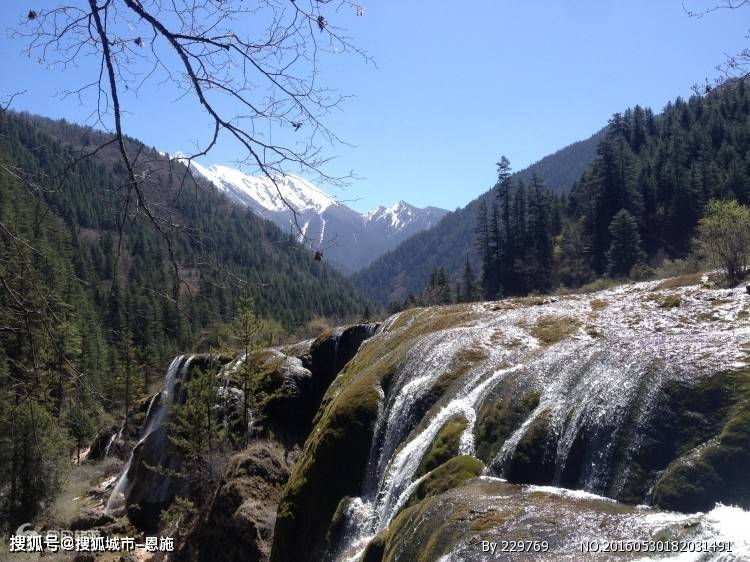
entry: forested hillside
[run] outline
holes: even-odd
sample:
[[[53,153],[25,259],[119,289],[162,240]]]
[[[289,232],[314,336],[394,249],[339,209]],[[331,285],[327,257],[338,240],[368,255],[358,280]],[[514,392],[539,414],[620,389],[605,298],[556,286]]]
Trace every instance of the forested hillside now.
[[[59,464],[78,447],[85,445],[103,416],[120,415],[162,377],[164,368],[175,354],[206,345],[235,314],[240,297],[251,297],[259,314],[267,319],[270,331],[293,330],[318,315],[340,319],[361,317],[368,305],[345,278],[321,263],[274,225],[233,204],[209,186],[193,184],[180,187],[162,158],[136,141],[130,140],[133,151],[153,160],[144,183],[146,195],[158,211],[164,234],[135,210],[121,186],[125,183],[114,153],[103,149],[95,157],[82,160],[60,185],[62,171],[84,145],[100,145],[104,135],[61,122],[3,111],[0,115],[0,374],[2,393],[0,400],[0,486],[3,512],[22,522],[30,520],[65,474]],[[171,243],[175,260],[169,258],[167,240]],[[179,284],[172,273],[177,265]]]
[[[463,271],[467,257],[478,268],[478,256],[474,246],[476,219],[481,203],[491,205],[496,198],[495,189],[491,189],[464,207],[450,213],[437,225],[406,240],[399,246],[353,276],[354,283],[371,297],[384,304],[394,300],[402,300],[410,294],[417,294],[425,287],[432,271],[439,267],[444,267],[450,276],[455,278]],[[544,158],[514,175],[514,179],[529,181],[534,172],[546,186],[559,193],[567,192],[595,158],[597,145],[603,133],[599,132],[588,139],[574,143]]]
[[[746,82],[730,82],[708,94],[670,102],[659,116],[639,106],[614,115],[597,143],[596,156],[567,194],[556,193],[545,185],[543,178],[532,170],[528,181],[499,168],[498,181],[493,190],[461,211],[451,214],[436,228],[407,243],[360,274],[355,281],[379,300],[404,299],[404,293],[418,294],[426,286],[426,278],[435,267],[444,266],[454,281],[459,278],[468,256],[476,255],[482,278],[482,293],[486,298],[549,291],[560,286],[577,287],[603,275],[615,277],[642,277],[665,260],[689,257],[696,226],[710,199],[734,199],[746,205],[750,197],[750,98]],[[422,248],[429,248],[441,258],[421,262]],[[422,288],[403,274],[414,265]],[[395,269],[393,259],[397,255],[401,266]]]

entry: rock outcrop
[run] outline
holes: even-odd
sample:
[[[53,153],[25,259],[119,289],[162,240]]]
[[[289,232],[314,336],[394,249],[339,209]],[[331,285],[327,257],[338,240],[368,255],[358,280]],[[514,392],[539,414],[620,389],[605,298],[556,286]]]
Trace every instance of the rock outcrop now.
[[[220,560],[230,562],[265,561],[269,559],[279,500],[292,468],[308,435],[323,395],[340,370],[355,356],[361,344],[375,333],[378,324],[364,324],[336,329],[313,340],[291,346],[255,352],[248,358],[241,357],[226,366],[220,377],[231,381],[233,372],[246,360],[251,362],[259,375],[254,391],[254,428],[249,444],[232,458],[207,514],[200,520],[180,553],[180,559],[206,561]]]
[[[534,485],[573,489],[610,498],[618,507],[642,503],[682,512],[709,511],[722,502],[750,509],[750,368],[747,354],[750,341],[750,296],[743,290],[709,290],[692,278],[633,284],[591,295],[523,299],[408,310],[390,318],[347,364],[325,394],[299,461],[295,464],[279,505],[272,556],[274,562],[323,560],[437,560],[464,545],[465,525],[486,502],[458,492],[473,475],[507,479],[512,485]],[[441,542],[430,554],[407,554],[427,540]],[[483,560],[463,552],[461,560]],[[418,522],[435,520],[434,528]]]
[[[192,535],[182,554],[182,559],[195,559],[206,562],[227,561],[261,562],[269,559],[278,502],[296,457],[274,441],[258,440],[233,457],[206,517]]]

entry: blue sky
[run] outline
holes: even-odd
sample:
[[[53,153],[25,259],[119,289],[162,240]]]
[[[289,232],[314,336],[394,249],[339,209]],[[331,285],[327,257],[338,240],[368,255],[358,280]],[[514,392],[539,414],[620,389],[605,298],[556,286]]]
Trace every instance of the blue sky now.
[[[638,103],[658,111],[673,97],[690,95],[692,84],[715,76],[714,66],[749,44],[750,9],[717,12],[699,19],[687,17],[680,0],[538,0],[534,2],[518,0],[362,0],[365,16],[336,12],[328,18],[347,28],[356,43],[377,61],[377,68],[353,56],[333,57],[323,68],[323,81],[351,97],[326,122],[349,145],[326,147],[326,155],[336,157],[326,170],[333,176],[353,170],[360,177],[347,188],[322,187],[360,211],[403,199],[420,206],[433,205],[451,209],[462,206],[493,184],[497,157],[505,153],[517,170],[566,145],[589,136],[604,125],[611,114]],[[91,111],[73,99],[60,100],[55,93],[90,78],[91,64],[64,72],[46,69],[23,54],[24,42],[10,38],[7,32],[28,9],[29,3],[5,3],[0,13],[1,99],[18,90],[28,90],[14,101],[14,107],[82,123]],[[188,150],[192,139],[206,136],[207,122],[196,106],[166,98],[155,81],[131,101],[124,123],[129,134],[166,151]],[[203,164],[228,163],[242,156],[239,146],[225,141]],[[685,0],[686,7],[697,10],[711,4],[708,0]],[[49,0],[39,0],[38,5],[58,4]]]

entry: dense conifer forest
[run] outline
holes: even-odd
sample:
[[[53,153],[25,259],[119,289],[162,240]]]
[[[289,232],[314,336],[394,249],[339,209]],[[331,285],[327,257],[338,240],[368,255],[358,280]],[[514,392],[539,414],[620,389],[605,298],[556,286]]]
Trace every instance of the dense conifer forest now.
[[[5,289],[0,292],[0,486],[5,491],[4,519],[16,523],[30,520],[59,487],[69,460],[86,447],[96,429],[112,418],[122,419],[129,407],[160,383],[166,366],[174,355],[190,350],[210,348],[227,323],[236,315],[241,298],[252,300],[258,313],[265,318],[265,336],[268,344],[319,316],[338,321],[361,318],[369,306],[345,278],[317,260],[288,234],[248,211],[234,206],[210,186],[191,184],[174,198],[157,152],[130,141],[155,160],[154,175],[146,185],[152,201],[157,201],[165,219],[178,226],[168,233],[180,275],[176,283],[164,235],[133,212],[122,214],[122,177],[114,156],[105,150],[78,163],[60,184],[62,172],[84,146],[101,140],[102,134],[65,123],[7,111],[0,114],[0,281]]]
[[[432,272],[439,267],[444,267],[450,278],[456,280],[463,274],[467,255],[475,271],[479,266],[478,256],[473,246],[475,235],[476,217],[482,203],[490,207],[496,200],[496,190],[493,187],[469,204],[448,214],[434,227],[413,236],[353,276],[354,283],[372,298],[384,304],[394,301],[403,301],[410,294],[414,297],[428,285]],[[513,179],[528,182],[534,173],[550,190],[566,193],[594,159],[598,143],[603,133],[599,132],[588,139],[574,143],[542,159],[529,167],[514,174]],[[456,189],[473,189],[473,186],[463,186],[459,177],[456,181]]]

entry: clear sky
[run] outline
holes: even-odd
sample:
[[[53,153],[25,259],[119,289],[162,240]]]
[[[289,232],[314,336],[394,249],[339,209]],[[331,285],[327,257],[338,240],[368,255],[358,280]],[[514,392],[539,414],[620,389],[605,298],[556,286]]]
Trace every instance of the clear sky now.
[[[336,157],[327,170],[333,175],[354,171],[360,177],[345,190],[322,186],[359,211],[404,199],[419,206],[433,205],[451,209],[462,206],[493,184],[497,157],[505,153],[517,170],[570,143],[587,137],[603,126],[612,113],[639,103],[659,111],[671,98],[690,95],[692,84],[717,75],[714,66],[749,44],[750,9],[716,12],[700,19],[688,17],[680,0],[361,0],[366,14],[334,13],[328,18],[347,28],[357,44],[376,60],[377,68],[351,55],[327,60],[322,80],[352,97],[326,122],[348,144],[325,148],[327,155]],[[23,54],[24,42],[10,38],[7,32],[29,8],[30,3],[3,2],[0,18],[3,37],[0,43],[0,101],[19,89],[28,91],[14,101],[14,107],[82,123],[92,108],[80,106],[75,99],[60,100],[55,93],[91,77],[89,65],[63,72],[46,69]],[[190,149],[190,141],[206,134],[207,122],[197,108],[164,97],[155,82],[143,90],[124,121],[128,134],[169,152]],[[242,156],[238,145],[223,142],[204,164],[227,163]],[[710,0],[685,0],[685,7],[696,10],[711,5]],[[39,0],[38,4],[59,4],[50,0]]]

